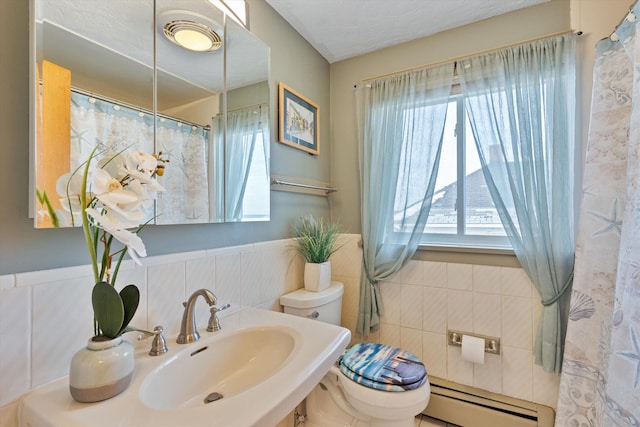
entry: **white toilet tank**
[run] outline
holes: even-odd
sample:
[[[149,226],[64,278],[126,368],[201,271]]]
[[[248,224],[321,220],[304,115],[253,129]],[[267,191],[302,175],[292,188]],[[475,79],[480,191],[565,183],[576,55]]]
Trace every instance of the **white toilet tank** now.
[[[342,298],[344,291],[344,285],[340,282],[332,281],[331,286],[323,291],[317,292],[308,291],[303,288],[280,297],[280,303],[284,308],[284,313],[310,318],[340,326],[341,314]]]

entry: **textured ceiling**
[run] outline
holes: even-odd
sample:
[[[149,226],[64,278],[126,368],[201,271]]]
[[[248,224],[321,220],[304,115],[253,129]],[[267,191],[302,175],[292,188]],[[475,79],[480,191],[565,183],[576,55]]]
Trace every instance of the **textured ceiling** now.
[[[275,10],[299,32],[303,37],[331,63],[426,36],[509,12],[549,1],[550,0],[266,0]]]

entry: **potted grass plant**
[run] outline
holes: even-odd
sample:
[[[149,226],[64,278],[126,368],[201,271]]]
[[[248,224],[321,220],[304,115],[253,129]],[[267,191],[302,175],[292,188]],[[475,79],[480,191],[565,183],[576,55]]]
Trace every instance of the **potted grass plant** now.
[[[334,222],[327,221],[322,218],[317,220],[312,216],[307,216],[302,218],[293,228],[296,237],[292,245],[292,249],[301,255],[305,259],[304,278],[304,286],[306,290],[317,292],[327,289],[331,283],[331,264],[329,260],[332,255],[343,246],[338,242],[339,232],[339,224]]]

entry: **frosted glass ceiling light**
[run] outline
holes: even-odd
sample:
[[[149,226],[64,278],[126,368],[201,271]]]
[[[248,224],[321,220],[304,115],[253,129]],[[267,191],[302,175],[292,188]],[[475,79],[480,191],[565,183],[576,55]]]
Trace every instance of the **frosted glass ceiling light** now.
[[[207,26],[193,21],[185,20],[175,20],[166,23],[163,28],[164,35],[172,42],[186,49],[199,52],[213,51],[219,49],[222,45],[222,41],[219,35],[213,30]]]

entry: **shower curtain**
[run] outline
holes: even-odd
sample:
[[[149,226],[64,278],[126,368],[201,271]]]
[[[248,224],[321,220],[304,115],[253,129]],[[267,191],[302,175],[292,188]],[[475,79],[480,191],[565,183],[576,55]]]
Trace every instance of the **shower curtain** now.
[[[89,156],[96,144],[101,144],[103,148],[115,152],[130,148],[152,153],[159,151],[163,151],[163,158],[168,159],[164,176],[158,179],[166,191],[158,193],[155,214],[151,207],[147,215],[147,220],[157,214],[156,223],[163,224],[209,222],[208,140],[210,132],[201,126],[195,126],[165,117],[159,117],[156,129],[157,150],[154,146],[154,137],[153,114],[122,106],[94,97],[71,91],[71,171],[80,166]]]
[[[160,118],[156,131],[158,151],[162,152],[164,157],[169,159],[163,176],[158,178],[159,183],[164,186],[165,191],[158,194],[156,203],[157,207],[156,224],[209,223],[209,189],[208,152],[210,132],[202,127],[187,124],[166,118]]]
[[[640,38],[636,37],[635,19],[626,19],[617,29],[615,35],[620,41],[613,41],[609,38],[600,41],[597,46],[588,148],[584,172],[582,202],[576,252],[575,273],[555,426],[640,426],[640,164],[640,107],[636,104],[640,97],[640,71],[635,59],[640,57]],[[638,17],[640,8],[636,2],[632,12]]]

